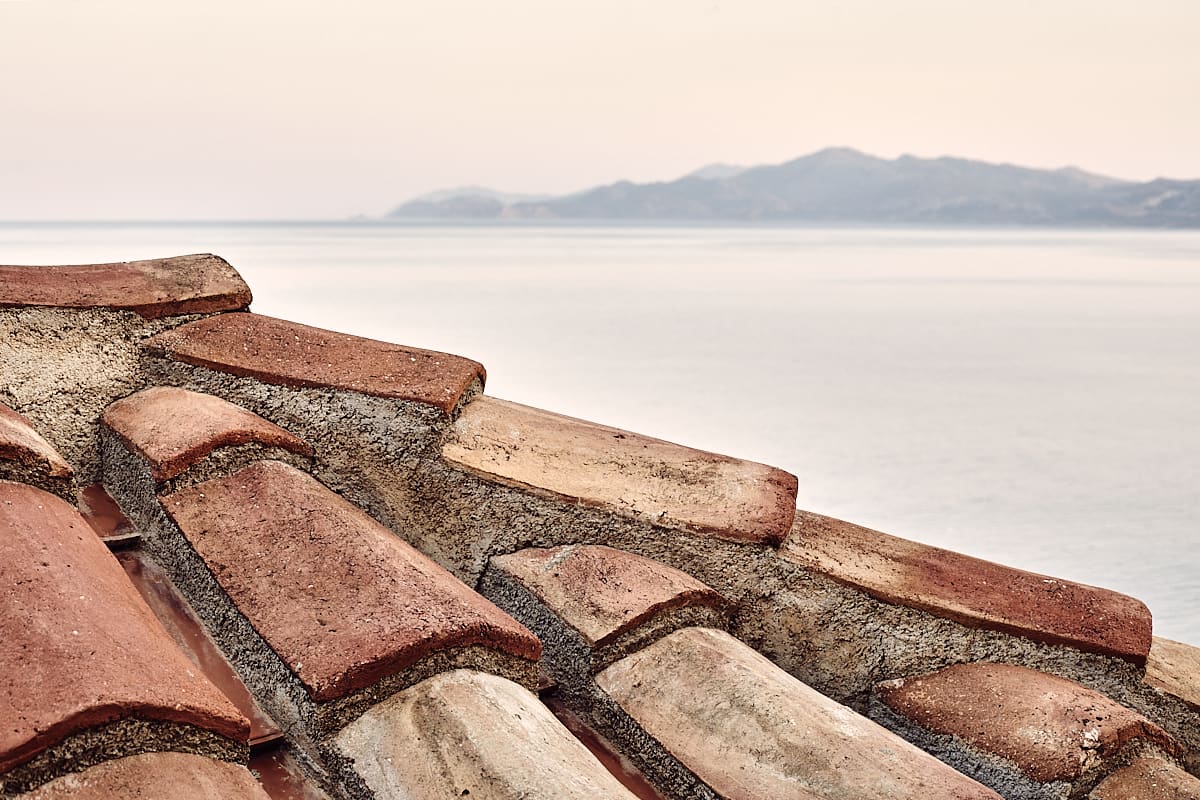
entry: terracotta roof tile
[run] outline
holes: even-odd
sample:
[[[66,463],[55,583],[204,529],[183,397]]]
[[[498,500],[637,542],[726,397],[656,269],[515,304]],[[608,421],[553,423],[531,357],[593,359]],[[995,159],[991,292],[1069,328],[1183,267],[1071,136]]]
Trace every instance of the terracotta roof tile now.
[[[658,562],[606,546],[571,545],[557,548],[532,548],[493,558],[491,564],[511,576],[575,630],[592,646],[602,646],[660,613],[685,606],[705,606],[721,610],[726,602],[719,593],[687,574]]]
[[[0,306],[43,306],[77,308],[105,308],[130,310],[150,319],[174,315],[218,312],[246,308],[252,300],[250,290],[235,270],[224,260],[214,255],[200,254],[152,260],[85,265],[35,267],[25,266],[0,266]]]
[[[39,482],[52,481],[69,489],[73,472],[71,465],[64,459],[52,445],[43,438],[26,418],[0,402],[0,462],[8,462],[11,467],[0,464],[0,477],[20,480],[27,472]]]
[[[526,629],[378,523],[304,473],[280,462],[258,462],[226,477],[207,481],[164,497],[161,504],[206,563],[239,610],[302,681],[315,701],[331,700],[367,686],[440,649],[478,645],[531,661],[540,657],[540,642]]]
[[[1150,757],[1138,757],[1128,765],[1117,770],[1096,786],[1086,800],[1200,800],[1200,780],[1165,759]]]
[[[1082,650],[1117,656],[1136,662],[1143,662],[1151,646],[1151,614],[1142,602],[1116,592],[1039,575],[880,533],[857,525],[805,512],[797,512],[794,528],[779,551],[783,557],[890,603],[916,608],[972,626],[1003,631],[1041,642],[1066,645]]]
[[[192,724],[244,744],[249,723],[214,687],[198,675],[142,601],[111,554],[75,509],[56,497],[28,486],[0,481],[0,604],[5,611],[0,621],[0,772],[22,763],[45,748],[81,730],[126,717]]]
[[[147,340],[144,346],[153,355],[237,376],[250,377],[266,383],[294,387],[326,387],[431,405],[449,414],[477,380],[483,382],[486,373],[479,363],[452,355],[396,345],[321,329],[257,314],[235,313],[206,318],[171,330]]]
[[[107,408],[102,417],[103,424],[118,435],[127,446],[149,463],[155,481],[164,481],[177,476],[220,447],[253,443],[268,447],[278,447],[306,457],[312,457],[313,448],[296,436],[250,411],[214,396],[173,387],[152,387],[115,402]]]
[[[846,800],[889,798],[965,800],[972,798],[998,800],[999,796],[863,717],[811,689],[729,635],[711,629],[689,628],[675,632],[612,665],[597,676],[597,683],[631,718],[720,796],[760,800],[794,797]]]
[[[250,722],[248,742],[252,748],[280,738],[282,732],[263,711],[225,658],[192,609],[181,595],[161,567],[137,550],[115,554],[119,563],[143,599],[179,648],[199,669],[208,680],[222,692]]]
[[[721,538],[767,544],[777,544],[787,532],[795,512],[796,478],[780,469],[695,449],[489,397],[477,397],[463,409],[442,451],[446,460],[488,480],[574,502],[600,507],[650,523],[714,535]]]
[[[337,734],[335,747],[354,760],[354,769],[378,797],[402,797],[408,800],[437,800],[466,797],[496,800],[635,800],[629,792],[554,717],[531,692],[508,680],[474,671],[456,670],[425,680],[376,705]]]
[[[1195,709],[1200,710],[1200,648],[1159,637],[1154,636],[1146,666],[1146,682],[1150,685],[1176,696]]]
[[[188,798],[219,798],[223,800],[269,800],[268,796],[245,767],[196,755],[172,752],[161,752],[136,755],[105,762],[78,773],[63,776],[21,796],[22,800],[113,800],[117,798],[144,800],[184,800]]]
[[[976,663],[951,666],[924,676],[884,682],[877,686],[878,697],[894,712],[933,733],[954,736],[986,754],[997,756],[1014,764],[1021,773],[1038,782],[1075,781],[1107,759],[1115,759],[1126,746],[1138,740],[1176,752],[1177,744],[1163,731],[1136,712],[1095,691],[1065,679],[1023,667],[996,663]]]

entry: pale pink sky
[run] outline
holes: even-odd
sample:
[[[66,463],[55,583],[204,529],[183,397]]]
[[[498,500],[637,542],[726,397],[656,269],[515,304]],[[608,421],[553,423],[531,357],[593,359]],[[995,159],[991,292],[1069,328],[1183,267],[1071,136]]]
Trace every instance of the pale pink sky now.
[[[441,0],[409,4],[386,0],[170,3],[159,0],[0,0],[0,219],[338,218],[357,213],[379,214],[416,193],[472,182],[510,191],[563,192],[618,179],[667,180],[710,162],[775,163],[830,145],[852,146],[879,155],[953,155],[1047,167],[1073,165],[1126,178],[1200,177],[1200,6],[1196,0],[1004,0],[830,1]]]

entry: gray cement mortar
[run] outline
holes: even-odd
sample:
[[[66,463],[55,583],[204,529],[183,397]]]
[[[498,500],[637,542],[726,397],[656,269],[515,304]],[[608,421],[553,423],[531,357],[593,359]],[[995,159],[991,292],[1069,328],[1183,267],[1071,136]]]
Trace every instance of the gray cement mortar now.
[[[80,486],[97,481],[98,466],[96,439],[99,416],[110,403],[146,386],[139,364],[140,341],[163,331],[200,318],[206,315],[184,315],[148,320],[133,312],[101,309],[26,308],[0,309],[0,400],[28,418],[34,426],[73,466]]]
[[[0,776],[0,797],[14,797],[63,775],[80,771],[106,761],[145,753],[173,751],[198,755],[245,765],[249,756],[248,747],[207,730],[189,724],[132,718],[124,719],[81,731],[44,750],[32,759]]]

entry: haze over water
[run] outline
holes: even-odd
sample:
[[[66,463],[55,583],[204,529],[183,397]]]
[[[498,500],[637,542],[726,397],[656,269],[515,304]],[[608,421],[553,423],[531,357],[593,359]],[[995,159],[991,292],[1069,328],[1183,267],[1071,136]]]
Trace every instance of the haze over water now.
[[[1200,348],[1200,232],[646,227],[429,226],[361,223],[198,224],[0,224],[0,260],[9,263],[84,263],[212,251],[226,257],[257,294],[253,310],[324,327],[469,356],[487,365],[489,394],[707,449],[775,464],[798,474],[800,507],[1022,568],[1129,592],[1151,606],[1157,634],[1200,644]]]

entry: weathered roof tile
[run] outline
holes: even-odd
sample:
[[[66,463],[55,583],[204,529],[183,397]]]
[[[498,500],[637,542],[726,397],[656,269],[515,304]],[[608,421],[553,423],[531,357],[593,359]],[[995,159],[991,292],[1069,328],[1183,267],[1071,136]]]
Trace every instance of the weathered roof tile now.
[[[235,270],[225,260],[213,255],[201,254],[150,260],[86,265],[54,266],[0,266],[0,307],[23,306],[42,306],[76,308],[104,308],[130,310],[150,319],[174,315],[218,312],[246,308],[252,300],[250,290]]]
[[[1088,796],[1086,800],[1200,800],[1200,780],[1164,758],[1148,757],[1136,757],[1131,763],[1115,771],[1096,786]]]
[[[954,736],[982,752],[1010,761],[1021,773],[1038,782],[1075,781],[1135,741],[1153,744],[1174,753],[1179,746],[1162,730],[1136,712],[1095,691],[1065,679],[1020,666],[996,663],[957,664],[923,676],[884,682],[875,687],[879,698],[894,712],[933,733]]]
[[[233,375],[253,378],[266,383],[294,387],[331,387],[379,397],[407,400],[433,406],[449,414],[476,381],[482,382],[486,374],[481,364],[461,357],[362,338],[252,313],[233,313],[198,320],[150,338],[143,346],[153,355]]]
[[[1200,710],[1200,648],[1155,636],[1152,643],[1146,665],[1146,682],[1150,685],[1174,695],[1193,708]]]
[[[972,626],[1016,634],[1035,641],[1066,645],[1082,650],[1118,656],[1134,662],[1144,661],[1151,645],[1151,614],[1142,602],[1116,592],[1028,572],[892,536],[829,517],[798,511],[793,529],[779,551],[783,557],[889,603],[916,608]]]
[[[671,634],[613,664],[597,676],[597,684],[654,739],[722,797],[759,800],[798,797],[834,800],[870,800],[908,798],[912,800],[998,800],[999,796],[865,718],[809,688],[731,636],[712,629],[687,628]]]
[[[78,773],[63,776],[19,797],[23,800],[113,800],[117,798],[144,800],[180,800],[184,798],[220,798],[224,800],[269,800],[268,795],[245,767],[201,756],[174,752],[158,752],[136,755],[105,762]]]
[[[354,770],[378,797],[402,797],[408,800],[439,800],[450,797],[477,797],[498,800],[629,800],[635,799],[528,690],[503,678],[467,670],[455,670],[427,679],[379,703],[341,731],[335,738],[335,746],[354,761]]]
[[[26,418],[0,402],[0,462],[8,462],[12,468],[0,470],[0,477],[20,480],[26,472],[39,478],[39,482],[50,481],[69,488],[73,472],[71,465],[64,459],[52,445],[43,438]]]
[[[276,461],[254,463],[229,476],[206,481],[162,498],[162,505],[212,571],[235,605],[298,677],[316,702],[331,700],[368,686],[440,649],[477,645],[532,661],[540,657],[540,642],[525,628],[357,508],[300,471]]]
[[[795,512],[796,478],[772,467],[699,450],[493,398],[478,397],[465,407],[442,451],[446,460],[490,481],[604,509],[658,525],[711,534],[721,538],[776,545],[787,532]]]
[[[220,447],[253,443],[268,447],[278,447],[306,457],[312,457],[313,448],[295,435],[247,410],[215,396],[173,387],[152,387],[117,401],[107,408],[102,417],[103,424],[118,435],[132,450],[148,462],[155,481],[165,481],[177,476]]]
[[[0,482],[0,589],[4,611],[0,621],[0,773],[78,731],[125,717],[187,723],[244,744],[249,723],[214,687],[196,673],[137,594],[117,562],[76,510],[60,499],[27,485]]]
[[[658,562],[606,546],[590,545],[571,545],[554,548],[532,548],[493,558],[491,564],[517,581],[575,630],[592,646],[603,646],[658,614],[685,606],[704,606],[721,610],[726,602],[719,593],[687,574]]]

